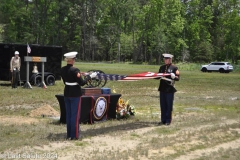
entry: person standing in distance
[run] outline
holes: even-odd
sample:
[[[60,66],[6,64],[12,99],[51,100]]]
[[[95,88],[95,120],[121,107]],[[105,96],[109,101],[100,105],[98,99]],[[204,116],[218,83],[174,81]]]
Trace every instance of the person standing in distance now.
[[[160,93],[160,101],[161,117],[161,121],[157,124],[160,125],[170,125],[172,121],[173,102],[174,100],[174,93],[177,91],[174,86],[175,81],[179,81],[180,77],[180,73],[177,67],[172,64],[172,59],[173,55],[164,53],[166,54],[163,54],[165,64],[161,66],[158,73],[168,73],[171,75],[161,78],[160,80],[160,84],[158,90]]]
[[[21,59],[19,56],[19,52],[17,51],[14,52],[15,56],[11,58],[10,65],[10,70],[12,74],[12,82],[11,80],[12,84],[12,89],[13,89],[17,88],[18,84],[19,77],[20,75]]]
[[[67,135],[67,139],[76,140],[77,140],[81,137],[80,134],[80,125],[79,125],[81,106],[80,97],[82,96],[81,87],[82,86],[88,83],[88,82],[92,80],[90,79],[96,77],[97,73],[95,72],[90,75],[87,75],[85,79],[82,78],[81,73],[79,69],[73,66],[75,62],[76,58],[77,52],[71,52],[64,54],[67,65],[61,68],[61,75],[64,85],[65,83],[64,94],[64,99],[66,110],[66,115]]]

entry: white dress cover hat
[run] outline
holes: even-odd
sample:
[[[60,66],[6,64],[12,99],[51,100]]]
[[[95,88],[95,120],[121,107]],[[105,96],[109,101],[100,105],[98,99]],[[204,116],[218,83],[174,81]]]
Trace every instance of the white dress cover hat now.
[[[63,55],[67,58],[75,58],[78,53],[79,52],[70,52]]]
[[[164,58],[172,58],[173,56],[174,55],[163,53],[165,54],[162,54]]]

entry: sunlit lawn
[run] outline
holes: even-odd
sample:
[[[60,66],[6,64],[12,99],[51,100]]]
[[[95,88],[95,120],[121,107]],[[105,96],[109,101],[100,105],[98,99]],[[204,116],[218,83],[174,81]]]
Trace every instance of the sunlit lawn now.
[[[217,121],[218,116],[223,116],[234,118],[239,116],[240,110],[240,72],[235,72],[227,74],[217,73],[204,73],[200,72],[200,66],[196,64],[179,64],[180,72],[181,76],[179,81],[174,84],[177,90],[175,95],[174,108],[174,117],[186,112],[213,113],[217,115],[217,117],[206,118],[194,117],[189,118],[195,124],[188,123],[189,126],[211,121],[212,122]],[[157,90],[159,84],[159,80],[143,80],[130,82],[114,81],[108,81],[104,87],[110,88],[121,94],[125,101],[129,100],[130,104],[135,106],[136,114],[134,118],[126,121],[110,121],[99,124],[99,126],[95,125],[82,125],[83,133],[93,136],[97,132],[102,133],[101,128],[109,128],[109,133],[116,131],[121,127],[115,128],[110,126],[121,125],[127,123],[132,123],[136,121],[150,122],[155,123],[159,121],[159,94]],[[33,109],[45,104],[49,104],[58,111],[60,110],[58,102],[54,95],[58,94],[62,94],[64,86],[62,81],[57,81],[55,86],[50,86],[46,89],[40,88],[33,86],[33,89],[25,89],[20,87],[16,90],[12,90],[8,82],[1,82],[0,91],[0,116],[12,115],[28,117],[28,113]],[[13,147],[18,147],[27,145],[46,144],[50,141],[59,140],[65,136],[65,125],[56,125],[56,123],[43,119],[40,124],[22,125],[20,128],[13,125],[8,126],[0,125],[0,140],[3,145],[0,146],[0,152]],[[113,74],[126,75],[134,73],[139,73],[149,71],[154,72],[158,72],[159,66],[155,65],[114,64],[98,63],[86,63],[78,62],[74,65],[84,72],[94,69],[101,70],[107,74]],[[183,119],[179,119],[179,126],[186,125],[187,122],[183,122]],[[166,130],[166,132],[176,132],[176,130]],[[158,132],[165,133],[164,129]],[[30,108],[25,106],[31,106]]]

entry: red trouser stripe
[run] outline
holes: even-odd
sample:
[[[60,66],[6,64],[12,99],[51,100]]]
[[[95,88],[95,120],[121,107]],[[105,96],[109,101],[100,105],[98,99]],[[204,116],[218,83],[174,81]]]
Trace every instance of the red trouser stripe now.
[[[78,137],[79,135],[79,122],[80,118],[81,106],[81,96],[78,104],[78,108],[76,120],[76,138],[80,138]]]

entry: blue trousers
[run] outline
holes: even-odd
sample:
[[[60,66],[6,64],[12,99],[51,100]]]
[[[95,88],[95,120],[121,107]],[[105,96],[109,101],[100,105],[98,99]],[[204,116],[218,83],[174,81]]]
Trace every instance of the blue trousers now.
[[[173,102],[174,98],[174,93],[170,93],[160,92],[160,101],[161,117],[161,122],[166,123],[171,123],[172,119]]]
[[[72,139],[76,138],[76,139],[80,138],[80,127],[79,123],[80,117],[81,105],[80,107],[81,102],[80,101],[80,97],[64,97],[66,111],[66,115],[67,133],[67,138],[71,138]]]

